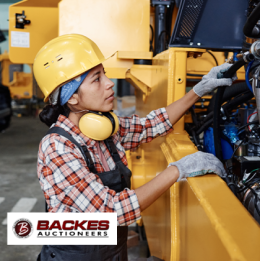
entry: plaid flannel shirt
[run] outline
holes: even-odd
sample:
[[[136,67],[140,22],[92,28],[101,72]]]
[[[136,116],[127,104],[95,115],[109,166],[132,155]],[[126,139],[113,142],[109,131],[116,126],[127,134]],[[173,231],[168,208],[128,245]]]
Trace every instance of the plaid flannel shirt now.
[[[98,176],[90,172],[82,155],[77,146],[63,136],[53,133],[45,136],[40,143],[39,148],[37,169],[39,181],[49,208],[49,212],[117,212],[118,225],[129,225],[140,218],[140,209],[137,197],[134,190],[126,188],[121,192],[117,193],[104,185]],[[127,166],[125,150],[136,148],[142,143],[151,142],[156,136],[164,136],[172,130],[172,126],[169,120],[165,108],[150,112],[145,118],[140,118],[136,115],[129,117],[119,117],[119,130],[112,138],[115,144],[122,162]],[[60,115],[57,121],[53,126],[59,126],[71,134],[76,141],[82,145],[86,145],[92,158],[98,173],[105,172],[97,150],[97,141],[91,139],[82,134],[77,126],[72,123],[67,117]],[[115,170],[115,164],[103,140],[98,142],[110,169]]]

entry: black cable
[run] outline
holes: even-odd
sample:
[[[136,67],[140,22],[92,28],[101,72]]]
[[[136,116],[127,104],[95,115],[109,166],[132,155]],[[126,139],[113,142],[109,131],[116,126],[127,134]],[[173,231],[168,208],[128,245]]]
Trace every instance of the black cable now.
[[[194,142],[197,147],[197,148],[199,151],[203,151],[202,147],[200,146],[202,145],[200,145],[194,130],[191,130],[193,139],[194,139]]]
[[[225,112],[228,112],[232,110],[245,102],[253,97],[253,95],[251,91],[248,90],[242,94],[237,96],[229,102],[223,105],[222,107]],[[202,132],[208,127],[212,124],[213,120],[214,112],[212,111],[210,111],[203,121],[200,123],[199,128],[196,132],[197,136],[198,135]],[[236,87],[236,83],[233,87],[235,88]],[[222,98],[222,102],[223,104],[223,100]]]
[[[246,22],[244,26],[243,31],[244,35],[248,37],[253,38],[257,37],[258,39],[259,34],[256,34],[256,36],[253,32],[254,27],[257,23],[260,18],[260,3],[258,3],[258,4],[251,13]]]
[[[194,108],[192,107],[191,106],[190,110],[193,122],[196,128],[198,125],[199,124],[195,114]]]
[[[245,186],[244,187],[238,190],[237,189],[237,193],[241,193],[248,189],[248,188],[249,187]],[[251,184],[247,184],[248,186],[252,186],[256,183],[252,183]],[[236,184],[236,186],[237,186],[237,185]]]
[[[244,125],[238,129],[238,132],[244,128],[250,125],[254,124],[258,124],[259,122],[257,121],[259,120],[248,123]]]
[[[154,52],[153,51],[153,45],[154,31],[152,26],[150,23],[151,33],[152,31],[152,36],[150,42],[150,51]]]
[[[196,132],[197,136],[198,135],[208,128],[209,127],[210,127],[213,122],[213,118],[204,123],[203,124]]]
[[[152,25],[150,23],[151,33],[152,31],[152,36],[150,42],[153,42],[154,35],[154,31]]]
[[[249,179],[244,182],[247,183],[248,183],[254,179],[254,183],[255,181],[255,180],[259,179],[254,177],[258,174],[259,174],[259,169],[255,170],[254,174],[253,172],[249,174],[253,176]]]
[[[208,52],[213,58],[215,60],[216,66],[219,66],[218,62],[216,58],[213,53],[212,53],[208,50],[205,51]]]
[[[194,144],[196,145],[198,150],[201,151],[203,151],[203,148],[202,148],[200,143],[199,142],[198,137],[197,137],[195,132],[194,129],[189,126],[189,124],[184,125],[186,126],[186,130],[188,131],[189,135],[193,137]]]
[[[230,189],[234,194],[235,195],[237,196],[236,189],[237,187],[235,183],[231,182],[228,176],[224,176],[226,177],[223,177],[223,179],[226,183]]]
[[[231,86],[227,86],[225,89],[225,91],[222,100],[222,104],[227,101],[238,95],[242,94],[249,90],[247,85],[246,82],[239,82],[241,83],[236,83]],[[210,112],[214,110],[215,102],[216,98],[216,94],[214,94],[209,104],[208,108],[208,112]]]
[[[167,38],[168,34],[169,33],[165,30],[161,31],[161,32],[158,38],[158,42],[160,45],[161,46],[162,45],[161,40],[162,34],[165,33]],[[163,50],[165,47],[164,45]]]

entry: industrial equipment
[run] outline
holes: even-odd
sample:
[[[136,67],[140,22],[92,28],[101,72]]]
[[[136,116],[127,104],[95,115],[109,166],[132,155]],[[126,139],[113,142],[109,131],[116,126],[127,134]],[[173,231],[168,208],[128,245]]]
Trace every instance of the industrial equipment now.
[[[1,74],[2,84],[9,87],[11,98],[14,99],[20,100],[31,99],[34,93],[33,86],[33,80],[32,69],[31,65],[28,65],[31,71],[27,73],[23,71],[24,64],[20,64],[14,63],[10,61],[9,55],[6,51],[2,54],[0,54],[0,58],[1,66],[2,69]]]
[[[194,261],[245,260],[260,260],[258,248],[260,237],[260,184],[260,144],[259,139],[260,133],[258,117],[259,105],[260,44],[259,25],[260,4],[258,0],[217,1],[213,0],[183,0],[179,1],[151,0],[112,0],[108,1],[72,0],[24,0],[11,6],[9,11],[10,55],[11,62],[32,64],[36,54],[43,45],[54,37],[68,33],[77,33],[85,35],[94,41],[106,56],[118,51],[115,55],[103,64],[109,78],[125,79],[136,88],[136,113],[142,116],[159,107],[164,107],[180,98],[214,66],[228,61],[234,64],[229,71],[218,77],[232,76],[237,71],[238,81],[231,87],[219,88],[217,92],[203,97],[175,125],[173,132],[150,143],[141,145],[136,151],[127,152],[129,166],[133,174],[132,187],[137,188],[150,180],[167,167],[168,163],[176,161],[189,154],[201,150],[213,153],[222,160],[226,166],[228,174],[224,181],[216,175],[210,175],[184,180],[175,184],[147,209],[142,214],[142,221],[144,225],[151,255],[165,261],[190,260]]]

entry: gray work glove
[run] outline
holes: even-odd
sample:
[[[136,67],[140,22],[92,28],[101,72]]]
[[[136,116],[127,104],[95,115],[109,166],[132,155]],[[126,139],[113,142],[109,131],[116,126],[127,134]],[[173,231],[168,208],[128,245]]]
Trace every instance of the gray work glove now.
[[[222,86],[231,86],[233,81],[237,79],[237,76],[235,75],[231,78],[220,78],[223,77],[223,73],[227,71],[232,65],[232,64],[225,63],[219,66],[213,67],[207,75],[203,76],[201,81],[193,87],[193,91],[199,96],[201,97],[207,93],[211,92],[212,91],[217,87]]]
[[[223,165],[220,160],[213,155],[213,154],[201,152],[200,151],[193,154],[186,156],[180,160],[176,162],[171,163],[167,166],[175,166],[178,168],[179,172],[179,177],[177,181],[177,182],[182,179],[185,178],[189,177],[200,176],[209,173],[215,173],[222,177],[226,176],[226,173]]]

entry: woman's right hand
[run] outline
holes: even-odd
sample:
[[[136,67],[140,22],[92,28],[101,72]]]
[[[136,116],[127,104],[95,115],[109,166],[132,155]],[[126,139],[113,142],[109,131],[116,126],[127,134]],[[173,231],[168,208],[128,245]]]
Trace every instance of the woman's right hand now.
[[[181,179],[189,177],[200,176],[209,173],[215,173],[219,175],[221,177],[226,176],[226,172],[223,165],[220,160],[213,155],[213,154],[201,152],[196,152],[196,153],[186,156],[180,160],[169,164],[169,166],[176,166],[178,169],[179,173],[179,177],[177,181],[181,180]]]

